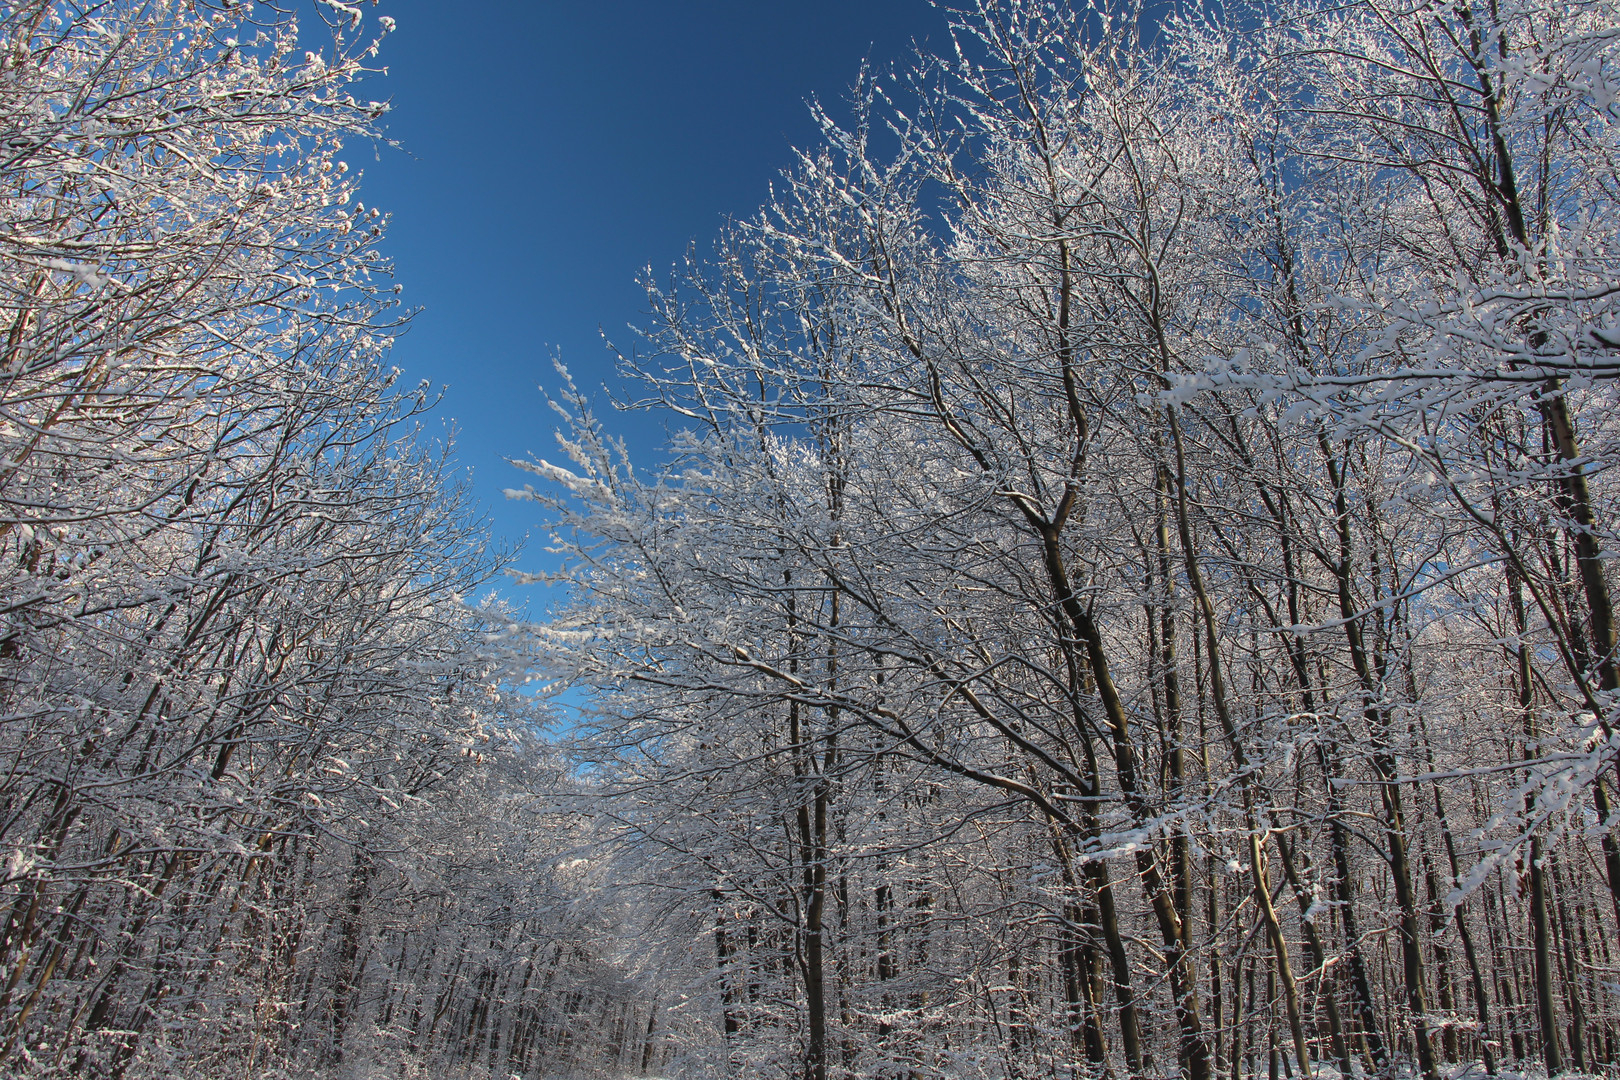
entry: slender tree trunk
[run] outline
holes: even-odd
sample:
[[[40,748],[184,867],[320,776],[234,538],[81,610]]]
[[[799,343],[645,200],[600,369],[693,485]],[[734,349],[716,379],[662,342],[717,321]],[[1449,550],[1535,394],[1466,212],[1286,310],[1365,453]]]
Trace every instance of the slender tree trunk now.
[[[1581,978],[1570,927],[1570,907],[1578,905],[1575,893],[1564,886],[1557,859],[1552,862],[1551,873],[1557,896],[1565,898],[1565,902],[1556,906],[1555,936],[1561,948],[1566,1003],[1569,1016],[1569,1043],[1570,1055],[1575,1071],[1586,1072],[1590,1069],[1586,1044],[1586,1013],[1581,991]]]
[[[1332,991],[1327,957],[1315,922],[1314,909],[1314,898],[1298,873],[1290,845],[1285,836],[1279,835],[1276,840],[1285,875],[1294,893],[1300,912],[1301,925],[1310,957],[1323,982],[1322,997],[1335,1056],[1344,1077],[1350,1078],[1353,1074],[1349,1045],[1345,1037],[1336,999]]]
[[[1374,748],[1370,758],[1378,783],[1382,805],[1386,857],[1394,884],[1400,916],[1398,927],[1406,998],[1412,1022],[1417,1063],[1426,1080],[1440,1080],[1429,1031],[1420,928],[1395,758],[1388,747],[1388,719],[1379,703],[1379,684],[1363,640],[1360,614],[1356,608],[1350,586],[1352,544],[1344,477],[1323,435],[1318,438],[1333,487],[1340,553],[1335,572],[1340,609],[1352,663],[1363,693],[1364,711]]]
[[[1270,938],[1274,963],[1284,988],[1287,1013],[1298,1066],[1305,1077],[1313,1075],[1302,1020],[1297,985],[1292,969],[1288,949],[1272,900],[1267,876],[1261,826],[1256,815],[1253,792],[1254,776],[1232,715],[1221,661],[1214,608],[1204,581],[1192,535],[1184,446],[1179,420],[1173,406],[1168,413],[1175,460],[1175,503],[1186,576],[1204,627],[1206,662],[1214,709],[1233,756],[1243,794],[1254,895]]]

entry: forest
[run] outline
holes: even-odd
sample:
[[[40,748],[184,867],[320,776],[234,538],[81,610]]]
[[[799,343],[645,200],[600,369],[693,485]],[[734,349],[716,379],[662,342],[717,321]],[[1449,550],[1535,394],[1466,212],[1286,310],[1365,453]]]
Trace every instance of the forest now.
[[[389,364],[408,319],[386,252],[384,212],[365,203],[345,155],[387,141],[380,61],[394,20],[355,0],[18,0],[0,11],[0,1075],[13,1078],[1091,1080],[1620,1076],[1620,449],[1620,6],[1612,0],[1283,0],[1167,5],[1118,0],[979,0],[943,6],[951,31],[898,68],[864,68],[760,206],[647,287],[641,336],[616,356],[633,413],[672,432],[657,456],[638,458],[559,361],[550,377],[555,457],[514,459],[541,541],[518,552],[494,543],[450,446],[429,436],[438,398]],[[519,617],[500,586],[546,585],[544,612]]]

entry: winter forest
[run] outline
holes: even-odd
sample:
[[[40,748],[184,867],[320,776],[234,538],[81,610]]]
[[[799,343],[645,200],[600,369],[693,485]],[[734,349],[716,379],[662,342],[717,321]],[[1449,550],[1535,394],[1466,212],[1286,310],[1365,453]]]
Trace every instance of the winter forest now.
[[[513,474],[542,539],[516,553],[492,542],[451,447],[429,435],[436,395],[399,379],[389,348],[407,321],[382,230],[345,157],[385,141],[387,15],[336,0],[15,0],[0,11],[0,1076],[24,1078],[1039,1080],[1620,1076],[1620,6],[1613,0],[1254,0],[1147,6],[1126,0],[976,0],[904,66],[860,70],[757,210],[646,281],[646,318],[618,356],[633,421],[671,432],[660,455],[631,454],[609,402],[548,371],[556,451]],[[491,586],[542,583],[543,611],[520,618]]]

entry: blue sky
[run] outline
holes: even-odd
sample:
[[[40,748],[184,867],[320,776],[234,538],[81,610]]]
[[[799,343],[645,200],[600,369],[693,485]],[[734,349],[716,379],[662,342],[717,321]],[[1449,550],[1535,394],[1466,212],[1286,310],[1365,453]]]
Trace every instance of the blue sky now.
[[[459,4],[421,0],[386,0],[377,10],[398,20],[379,57],[389,74],[366,84],[365,93],[393,101],[386,130],[402,149],[354,147],[350,163],[363,170],[361,198],[393,215],[385,245],[410,303],[422,308],[393,356],[408,378],[449,385],[441,413],[459,427],[458,450],[498,535],[514,540],[534,525],[534,509],[499,494],[524,478],[503,459],[533,453],[555,457],[552,418],[537,387],[556,385],[550,358],[557,349],[577,380],[611,412],[601,387],[617,383],[598,328],[624,346],[645,304],[636,276],[647,265],[664,274],[693,241],[704,250],[728,216],[748,216],[766,199],[770,182],[791,162],[792,148],[816,141],[805,100],[839,101],[867,55],[879,66],[906,60],[912,39],[939,41],[945,21],[925,0],[761,0],[660,0]],[[610,418],[645,453],[662,437],[662,420],[636,415]],[[546,558],[536,550],[524,563],[539,566]]]

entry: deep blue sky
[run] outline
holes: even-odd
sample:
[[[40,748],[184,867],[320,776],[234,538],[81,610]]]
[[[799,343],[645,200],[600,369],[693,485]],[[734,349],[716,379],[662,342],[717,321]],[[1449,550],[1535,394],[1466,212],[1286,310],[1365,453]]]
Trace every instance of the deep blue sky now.
[[[643,266],[665,274],[694,240],[703,251],[728,216],[748,216],[767,198],[769,184],[816,135],[805,104],[812,95],[837,105],[867,55],[879,66],[907,60],[912,39],[940,39],[944,18],[924,0],[547,0],[464,5],[432,0],[385,0],[378,11],[398,20],[379,57],[389,75],[366,83],[365,94],[393,101],[386,131],[403,149],[354,147],[351,164],[363,170],[361,198],[393,216],[384,250],[393,258],[406,301],[423,308],[393,356],[408,378],[449,385],[442,412],[459,426],[458,452],[499,535],[515,540],[535,524],[534,508],[500,497],[525,478],[503,460],[533,453],[556,458],[552,418],[536,387],[556,385],[550,359],[555,349],[605,413],[612,412],[600,387],[617,384],[598,327],[624,347],[645,303],[635,279]],[[610,418],[644,450],[662,435],[658,420],[637,415]],[[537,549],[523,562],[535,567],[548,561]]]

